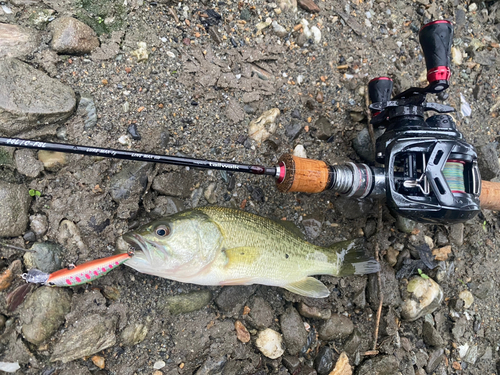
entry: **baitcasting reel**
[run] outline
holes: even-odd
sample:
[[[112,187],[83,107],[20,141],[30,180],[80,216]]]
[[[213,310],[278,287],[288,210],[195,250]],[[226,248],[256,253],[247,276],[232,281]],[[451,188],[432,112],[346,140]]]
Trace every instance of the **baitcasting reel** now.
[[[368,86],[373,125],[386,130],[376,141],[376,159],[384,168],[371,167],[365,164],[350,163],[339,166],[330,166],[318,161],[308,161],[322,163],[322,167],[301,166],[302,161],[287,154],[281,158],[277,173],[277,186],[282,191],[298,191],[315,192],[331,189],[349,197],[361,198],[386,196],[388,207],[395,213],[420,222],[431,223],[451,223],[467,221],[480,211],[481,180],[477,163],[477,155],[473,146],[467,143],[457,129],[453,118],[447,114],[455,111],[453,107],[426,102],[426,95],[439,93],[449,88],[450,68],[450,53],[453,30],[450,21],[440,20],[426,24],[420,31],[419,38],[426,61],[428,86],[424,88],[411,88],[391,99],[393,81],[387,77],[379,77],[370,81]],[[316,179],[321,182],[314,190],[305,190],[299,182]],[[427,110],[440,113],[424,119],[424,114]],[[297,176],[297,173],[307,173],[309,176]],[[317,172],[317,176],[310,175]]]

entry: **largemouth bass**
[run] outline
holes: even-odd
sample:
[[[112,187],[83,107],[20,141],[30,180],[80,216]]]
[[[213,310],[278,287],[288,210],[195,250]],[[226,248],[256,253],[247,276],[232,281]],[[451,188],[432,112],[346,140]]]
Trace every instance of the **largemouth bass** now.
[[[136,249],[134,256],[124,264],[140,272],[182,282],[203,285],[242,285],[259,284],[282,287],[297,294],[309,297],[322,298],[329,296],[327,287],[311,275],[329,275],[342,276],[354,274],[359,275],[377,272],[380,267],[376,261],[365,254],[362,240],[350,240],[337,243],[328,248],[316,246],[302,239],[301,236],[278,222],[243,211],[219,207],[205,207],[184,211],[152,222],[124,235],[124,240]]]

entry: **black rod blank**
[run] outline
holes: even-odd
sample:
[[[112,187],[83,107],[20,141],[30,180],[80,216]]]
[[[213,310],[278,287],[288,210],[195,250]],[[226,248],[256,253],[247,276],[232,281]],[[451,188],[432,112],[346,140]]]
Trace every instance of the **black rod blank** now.
[[[15,138],[0,137],[0,146],[35,149],[77,154],[110,158],[114,158],[128,160],[152,162],[170,164],[190,167],[237,172],[275,176],[276,172],[276,167],[267,167],[256,165],[251,165],[226,162],[183,157],[162,155],[96,147],[37,141]]]

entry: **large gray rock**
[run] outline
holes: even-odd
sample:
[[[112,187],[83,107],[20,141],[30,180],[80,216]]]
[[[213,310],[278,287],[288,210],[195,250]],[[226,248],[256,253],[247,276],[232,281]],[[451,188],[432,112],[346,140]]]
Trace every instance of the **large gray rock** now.
[[[122,170],[112,177],[110,181],[110,194],[113,200],[119,203],[132,197],[137,200],[139,196],[143,194],[146,188],[148,181],[148,175],[152,168],[152,164],[145,162],[130,162],[132,163],[127,163],[123,166]]]
[[[497,148],[498,144],[495,142],[478,147],[477,149],[478,157],[478,165],[482,179],[488,181],[500,176],[500,166],[498,156]]]
[[[92,314],[85,316],[77,321],[66,331],[55,345],[50,361],[61,361],[65,363],[76,359],[92,355],[116,344],[116,339],[115,332],[117,321],[117,317],[97,314]]]
[[[99,47],[99,40],[94,30],[82,22],[72,17],[63,17],[52,22],[51,29],[53,33],[52,40],[50,45],[52,49],[61,54],[76,54],[74,55],[87,54],[98,47]]]
[[[256,285],[252,286],[232,286],[224,287],[218,296],[216,297],[215,302],[221,311],[227,316],[237,317],[242,311],[245,304],[248,299],[256,290]]]
[[[0,59],[6,58],[21,57],[29,54],[37,47],[38,43],[37,35],[30,30],[16,25],[0,23]]]
[[[255,328],[262,330],[271,326],[273,322],[275,313],[271,305],[264,298],[260,297],[256,297],[250,304],[250,312],[244,316],[245,321]]]
[[[28,211],[31,200],[27,186],[8,183],[0,180],[0,237],[13,237],[21,235],[25,232],[28,222]]]
[[[128,323],[124,330],[121,333],[121,340],[123,345],[130,346],[136,345],[141,342],[144,341],[149,331],[151,324],[151,319],[149,316],[145,319],[140,322]]]
[[[63,250],[62,246],[54,243],[46,242],[36,242],[32,247],[30,252],[26,252],[24,256],[24,260],[25,264],[28,269],[35,268],[47,273],[51,273],[61,269],[62,265],[62,261],[61,259]]]
[[[59,288],[41,287],[31,294],[25,303],[20,318],[22,325],[22,333],[26,340],[36,345],[40,344],[53,335],[64,321],[64,317],[70,310],[70,298],[67,290]]]
[[[189,197],[191,193],[191,188],[195,185],[195,180],[194,175],[192,171],[173,171],[161,174],[155,177],[152,187],[155,190],[164,195],[185,198]]]
[[[15,162],[18,172],[28,177],[36,178],[44,169],[43,163],[36,158],[34,150],[24,149],[20,149],[15,152]]]
[[[298,354],[305,345],[307,341],[308,332],[306,330],[303,322],[299,314],[296,309],[290,306],[280,318],[281,331],[283,334],[287,350],[288,350],[289,354],[294,355]]]
[[[66,120],[75,110],[76,102],[75,94],[71,88],[50,77],[27,64],[16,59],[0,60],[0,135],[10,136],[42,126]]]
[[[354,326],[352,322],[348,317],[338,314],[332,314],[329,320],[326,321],[320,328],[318,332],[320,339],[328,341],[333,340],[339,339],[343,339],[349,336],[354,331]]]
[[[381,355],[371,359],[369,359],[359,366],[357,370],[356,375],[395,375],[398,373],[399,365],[397,360],[395,356],[389,355]]]
[[[191,312],[199,310],[203,308],[209,304],[212,298],[212,294],[210,290],[200,290],[173,296],[169,296],[164,299],[164,309],[173,315],[182,314]]]

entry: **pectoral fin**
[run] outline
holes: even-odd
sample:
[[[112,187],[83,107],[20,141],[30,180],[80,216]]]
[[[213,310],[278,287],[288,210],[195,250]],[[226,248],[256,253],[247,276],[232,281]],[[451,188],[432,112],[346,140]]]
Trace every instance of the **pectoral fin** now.
[[[239,247],[235,248],[229,249],[224,250],[227,260],[226,268],[240,267],[242,266],[249,265],[255,262],[261,255],[261,251],[254,247]]]
[[[307,277],[299,281],[282,287],[292,292],[304,296],[308,297],[317,298],[323,298],[328,297],[330,293],[324,284],[315,278],[311,277]]]

